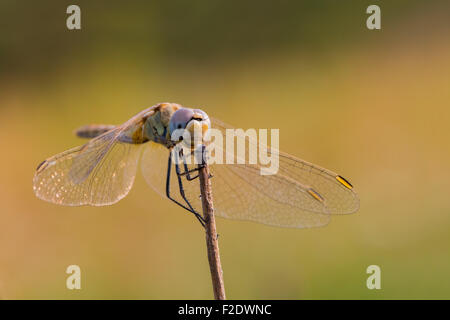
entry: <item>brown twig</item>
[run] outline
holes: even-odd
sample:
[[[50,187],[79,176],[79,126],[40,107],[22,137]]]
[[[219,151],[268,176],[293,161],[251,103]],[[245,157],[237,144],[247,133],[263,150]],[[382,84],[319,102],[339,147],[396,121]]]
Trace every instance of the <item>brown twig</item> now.
[[[223,278],[223,273],[220,258],[217,233],[216,229],[212,193],[209,169],[206,164],[199,169],[200,187],[202,201],[203,215],[205,220],[206,242],[211,275],[214,294],[214,298],[217,300],[226,300]]]

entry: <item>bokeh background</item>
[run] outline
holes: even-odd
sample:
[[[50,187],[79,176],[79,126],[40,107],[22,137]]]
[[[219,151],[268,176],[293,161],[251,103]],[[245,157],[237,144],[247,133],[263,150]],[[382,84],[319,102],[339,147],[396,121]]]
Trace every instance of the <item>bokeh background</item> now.
[[[446,1],[348,1],[217,1],[46,1],[0,0],[0,297],[4,299],[133,299],[192,299],[213,298],[203,232],[192,216],[152,191],[139,173],[130,195],[111,207],[61,207],[36,199],[31,184],[36,165],[47,157],[84,142],[72,135],[72,130],[87,123],[122,123],[139,111],[158,102],[168,101],[199,107],[214,116],[242,128],[280,128],[280,149],[344,175],[354,184],[361,198],[361,208],[357,214],[335,217],[326,228],[298,230],[271,227],[245,222],[217,219],[227,297],[234,299],[339,299],[450,298],[450,150],[449,146],[450,92],[450,4]],[[69,31],[66,27],[66,6],[75,3],[81,7],[82,31]],[[371,3],[381,6],[382,30],[372,32],[366,28],[366,9]],[[82,290],[66,290],[66,268],[73,263],[82,267]],[[381,290],[366,289],[366,268],[374,263],[382,269]]]

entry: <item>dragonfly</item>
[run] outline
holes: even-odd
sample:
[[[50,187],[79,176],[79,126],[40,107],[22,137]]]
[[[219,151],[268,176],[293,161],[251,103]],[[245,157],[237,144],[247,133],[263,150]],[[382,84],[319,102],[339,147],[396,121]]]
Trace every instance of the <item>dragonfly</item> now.
[[[159,103],[142,111],[121,125],[87,125],[75,130],[78,137],[90,139],[86,143],[46,159],[37,167],[33,181],[33,189],[38,198],[60,205],[73,206],[89,205],[102,206],[116,203],[128,194],[134,182],[139,163],[146,182],[159,194],[194,214],[204,227],[204,219],[200,213],[202,208],[199,184],[195,181],[198,176],[195,171],[207,163],[207,154],[202,157],[204,162],[199,165],[187,164],[186,157],[180,152],[183,161],[175,161],[173,151],[184,139],[174,139],[172,133],[178,129],[191,131],[198,128],[204,136],[212,128],[219,130],[225,135],[227,130],[233,127],[217,119],[210,117],[202,110],[184,107],[175,103]],[[261,163],[248,163],[214,164],[210,166],[215,215],[223,218],[251,221],[278,227],[307,228],[323,226],[329,223],[331,215],[355,213],[359,208],[359,198],[351,183],[342,176],[283,152],[276,150],[279,160],[279,168],[275,175],[260,175]],[[257,144],[249,137],[245,137],[249,144]],[[267,148],[268,153],[276,151]]]

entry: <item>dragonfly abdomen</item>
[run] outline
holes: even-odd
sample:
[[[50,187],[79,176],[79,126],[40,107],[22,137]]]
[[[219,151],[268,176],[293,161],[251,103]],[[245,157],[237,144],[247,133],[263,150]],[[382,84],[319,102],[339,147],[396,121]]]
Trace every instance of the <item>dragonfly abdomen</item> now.
[[[91,139],[96,137],[102,134],[115,128],[117,126],[113,125],[93,124],[89,124],[91,125],[86,125],[81,127],[74,131],[77,137]]]

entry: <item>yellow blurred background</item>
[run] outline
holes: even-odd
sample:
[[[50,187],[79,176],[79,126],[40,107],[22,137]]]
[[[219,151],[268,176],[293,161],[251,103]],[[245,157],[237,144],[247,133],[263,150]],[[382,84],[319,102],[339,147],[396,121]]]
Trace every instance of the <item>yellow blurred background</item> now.
[[[280,149],[339,173],[353,182],[362,202],[357,214],[334,217],[327,227],[315,229],[282,229],[240,221],[217,219],[227,298],[235,299],[355,299],[450,298],[450,169],[449,127],[450,111],[450,6],[448,1],[239,1],[180,1],[149,2],[75,1],[80,6],[82,30],[69,31],[66,27],[68,1],[0,1],[0,171],[0,299],[211,299],[212,292],[204,235],[197,221],[182,209],[155,194],[139,173],[134,186],[127,198],[110,207],[60,207],[35,198],[31,184],[35,168],[43,159],[85,142],[73,136],[73,129],[88,123],[120,124],[148,106],[166,101],[197,107],[224,121],[243,128],[280,128]],[[65,269],[73,263],[82,267],[82,290],[67,290]],[[375,3],[381,7],[382,30],[371,31],[366,28],[366,7]],[[366,289],[366,268],[373,264],[381,266],[381,290]]]

